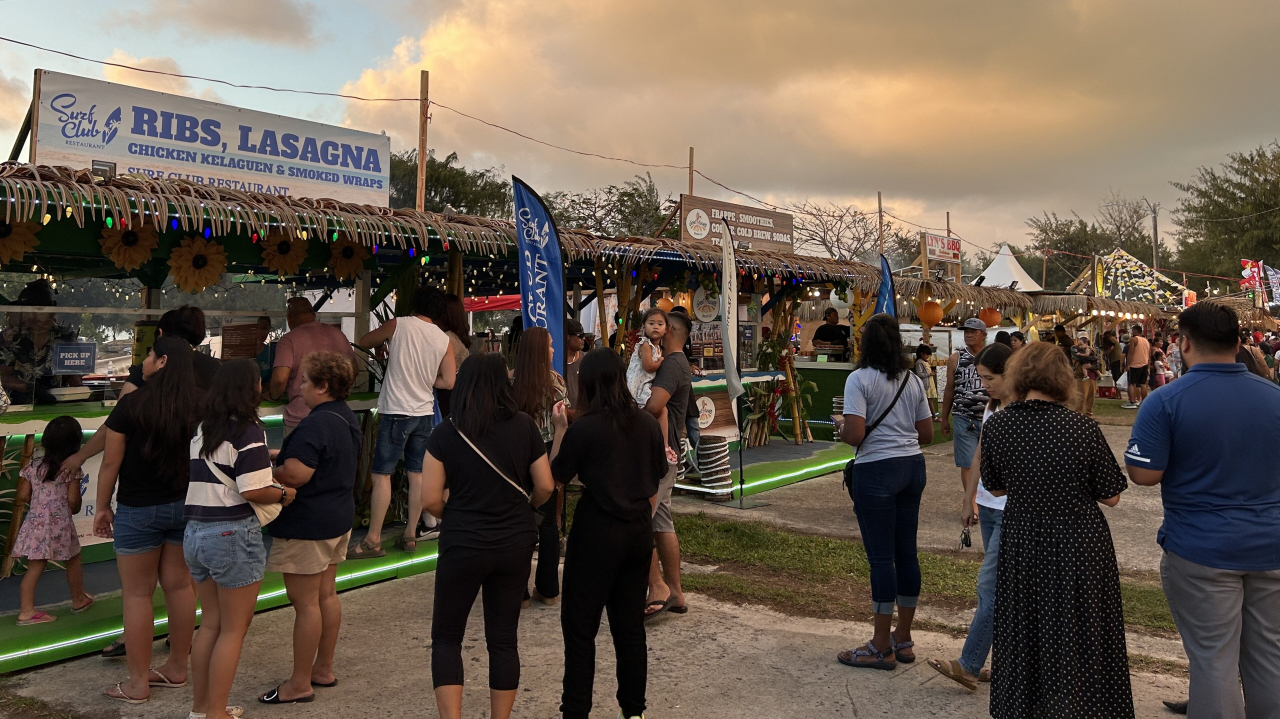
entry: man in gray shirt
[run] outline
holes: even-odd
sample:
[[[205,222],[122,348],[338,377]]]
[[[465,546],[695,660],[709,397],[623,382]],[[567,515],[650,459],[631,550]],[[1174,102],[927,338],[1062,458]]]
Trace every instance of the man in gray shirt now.
[[[668,445],[679,453],[680,440],[684,430],[684,419],[692,398],[691,369],[683,349],[691,330],[691,323],[687,315],[672,311],[668,316],[668,329],[662,343],[664,358],[652,383],[652,393],[644,409],[657,418],[667,408]],[[678,464],[671,464],[659,485],[653,527],[656,549],[650,573],[649,605],[646,609],[646,619],[666,611],[681,614],[688,612],[680,581],[680,551],[671,512],[671,495],[678,472]]]

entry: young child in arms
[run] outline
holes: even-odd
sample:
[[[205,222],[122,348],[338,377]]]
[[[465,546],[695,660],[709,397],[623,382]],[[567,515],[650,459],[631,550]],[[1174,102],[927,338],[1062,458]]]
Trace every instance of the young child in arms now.
[[[633,350],[627,372],[627,386],[641,409],[647,404],[652,392],[652,383],[663,360],[661,344],[668,328],[667,315],[661,308],[651,308],[645,312],[642,318],[641,338]],[[658,417],[664,439],[668,436],[668,419],[666,406]],[[668,462],[673,464],[680,459],[673,447],[667,446],[666,451]]]

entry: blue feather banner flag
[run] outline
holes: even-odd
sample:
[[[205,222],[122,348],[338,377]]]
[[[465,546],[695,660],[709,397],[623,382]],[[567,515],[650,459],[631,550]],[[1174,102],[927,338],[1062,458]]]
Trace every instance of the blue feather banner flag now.
[[[565,340],[564,336],[565,300],[563,277],[563,262],[556,228],[550,212],[537,193],[521,180],[513,176],[513,193],[515,206],[521,301],[524,328],[543,327],[550,333],[554,350],[554,368],[559,374],[564,374]]]
[[[875,308],[875,314],[886,313],[897,317],[895,298],[896,292],[893,276],[887,259],[881,253],[881,281],[878,291]]]

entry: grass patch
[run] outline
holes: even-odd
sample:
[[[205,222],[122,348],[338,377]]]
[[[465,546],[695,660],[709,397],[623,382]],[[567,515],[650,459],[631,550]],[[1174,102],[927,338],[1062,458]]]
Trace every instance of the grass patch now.
[[[724,574],[689,575],[683,580],[690,590],[703,591],[724,600],[765,604],[786,612],[808,616],[848,619],[870,612],[863,597],[869,594],[869,565],[861,542],[793,532],[760,522],[742,522],[718,519],[701,514],[674,517],[683,553],[692,560],[725,566]],[[980,562],[942,553],[919,552],[925,599],[950,606],[972,607],[976,601],[976,585]],[[1127,627],[1166,635],[1176,631],[1163,591],[1145,577],[1122,579],[1121,588]]]
[[[1121,409],[1124,400],[1118,399],[1096,399],[1094,406],[1094,416],[1101,424],[1122,425],[1132,425],[1136,417],[1137,409]]]

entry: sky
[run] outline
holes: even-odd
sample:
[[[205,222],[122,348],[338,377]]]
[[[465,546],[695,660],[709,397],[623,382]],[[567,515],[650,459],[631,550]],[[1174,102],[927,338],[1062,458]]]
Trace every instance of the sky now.
[[[952,229],[977,248],[1027,242],[1025,219],[1045,211],[1094,217],[1098,203],[1113,192],[1162,204],[1162,241],[1170,245],[1175,227],[1168,216],[1181,194],[1170,182],[1191,180],[1198,168],[1277,140],[1280,111],[1280,4],[1270,0],[968,0],[823,1],[817,0],[650,0],[642,3],[605,0],[368,0],[364,3],[287,0],[0,1],[0,35],[97,59],[252,84],[383,97],[416,97],[420,70],[430,70],[432,100],[556,145],[653,164],[684,166],[693,145],[696,168],[730,188],[776,204],[813,198],[874,210],[879,190],[888,211],[908,221],[940,228],[950,211]],[[26,109],[35,67],[77,74],[391,135],[393,150],[416,146],[417,118],[414,103],[370,103],[236,88],[108,68],[0,42],[0,141],[9,146]],[[542,146],[435,106],[428,138],[439,156],[456,150],[464,166],[499,167],[543,191],[578,190],[624,181],[647,168],[665,195],[687,190],[687,172],[584,157]],[[694,194],[752,203],[698,177]]]

